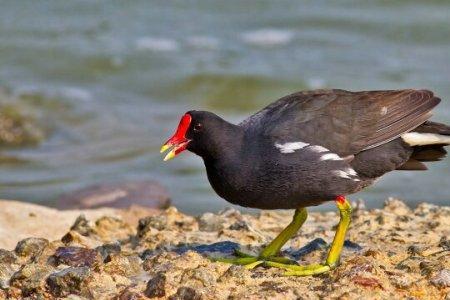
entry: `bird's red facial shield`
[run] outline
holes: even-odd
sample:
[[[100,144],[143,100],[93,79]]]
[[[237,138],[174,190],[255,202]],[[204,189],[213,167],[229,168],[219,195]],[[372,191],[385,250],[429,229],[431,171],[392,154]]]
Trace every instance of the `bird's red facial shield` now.
[[[185,137],[188,130],[190,126],[192,119],[191,115],[186,113],[181,119],[177,129],[175,133],[162,147],[160,151],[162,153],[171,148],[171,151],[165,156],[164,161],[171,159],[186,149],[190,141]]]

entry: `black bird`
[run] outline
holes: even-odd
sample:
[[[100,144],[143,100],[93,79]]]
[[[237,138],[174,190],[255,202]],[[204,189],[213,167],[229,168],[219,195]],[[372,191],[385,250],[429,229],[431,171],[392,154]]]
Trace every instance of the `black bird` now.
[[[202,157],[205,164],[209,181],[218,195],[231,203],[247,207],[266,209],[295,209],[294,219],[287,228],[256,257],[240,252],[237,258],[220,260],[243,265],[251,268],[260,264],[287,269],[289,275],[309,275],[327,272],[338,264],[341,250],[350,221],[351,207],[345,197],[373,184],[376,179],[389,172],[396,170],[427,170],[425,162],[440,160],[447,154],[443,147],[450,144],[450,126],[430,121],[431,111],[440,101],[430,90],[402,90],[370,91],[354,92],[335,89],[297,92],[279,99],[237,125],[231,124],[213,113],[204,111],[189,111],[183,116],[176,132],[162,147],[161,152],[171,149],[164,160],[170,159],[186,149]],[[279,250],[299,229],[307,217],[306,207],[334,200],[339,208],[341,217],[326,263],[308,266],[300,266],[288,259],[278,256]]]

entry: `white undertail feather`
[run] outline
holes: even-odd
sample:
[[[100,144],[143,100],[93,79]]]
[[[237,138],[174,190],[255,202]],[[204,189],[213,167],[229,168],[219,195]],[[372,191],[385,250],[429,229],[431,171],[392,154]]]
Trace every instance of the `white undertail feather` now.
[[[342,158],[336,154],[334,153],[328,153],[326,154],[325,154],[320,157],[320,161],[329,160],[342,160]]]
[[[275,143],[275,147],[279,149],[281,153],[294,153],[296,149],[297,150],[301,149],[309,145],[308,143],[300,142],[289,142],[283,144]]]
[[[405,142],[411,146],[421,146],[425,145],[442,144],[450,144],[450,136],[443,135],[431,133],[430,133],[409,132],[402,135],[401,136],[401,137]]]

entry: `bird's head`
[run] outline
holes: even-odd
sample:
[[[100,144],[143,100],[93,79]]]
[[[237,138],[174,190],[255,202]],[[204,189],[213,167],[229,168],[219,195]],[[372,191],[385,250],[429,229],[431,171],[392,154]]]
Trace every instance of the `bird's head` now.
[[[178,155],[186,149],[204,158],[208,156],[213,156],[225,148],[229,147],[230,137],[234,136],[234,130],[237,126],[230,124],[218,116],[210,112],[204,111],[189,111],[183,115],[174,135],[162,146],[161,153],[162,153],[170,149],[164,159],[166,161]]]

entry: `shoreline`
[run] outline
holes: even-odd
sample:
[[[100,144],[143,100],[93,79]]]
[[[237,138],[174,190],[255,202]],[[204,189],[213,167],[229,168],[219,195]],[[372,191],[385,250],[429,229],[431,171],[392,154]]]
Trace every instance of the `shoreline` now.
[[[363,206],[356,207],[340,266],[329,273],[312,277],[285,277],[282,270],[262,267],[252,270],[208,260],[206,256],[228,256],[237,247],[255,254],[291,220],[291,213],[282,211],[263,211],[256,215],[245,214],[233,209],[225,209],[217,214],[207,213],[197,217],[182,214],[173,207],[161,211],[141,208],[119,209],[104,209],[63,212],[33,204],[4,201],[0,216],[0,240],[5,241],[5,231],[21,240],[15,248],[0,246],[0,257],[0,298],[19,299],[26,296],[63,297],[77,295],[77,299],[102,298],[139,299],[155,298],[166,299],[227,299],[253,298],[296,299],[300,297],[311,299],[326,298],[367,299],[392,298],[448,299],[450,292],[450,207],[424,203],[412,210],[399,200],[389,199],[383,209],[364,210]],[[283,254],[296,259],[300,264],[319,263],[325,258],[328,243],[333,239],[333,228],[338,220],[337,212],[311,212],[304,226],[283,249]],[[28,228],[27,233],[18,231]],[[26,234],[33,238],[23,239]],[[11,217],[9,225],[6,216]],[[78,217],[81,212],[85,217]]]

